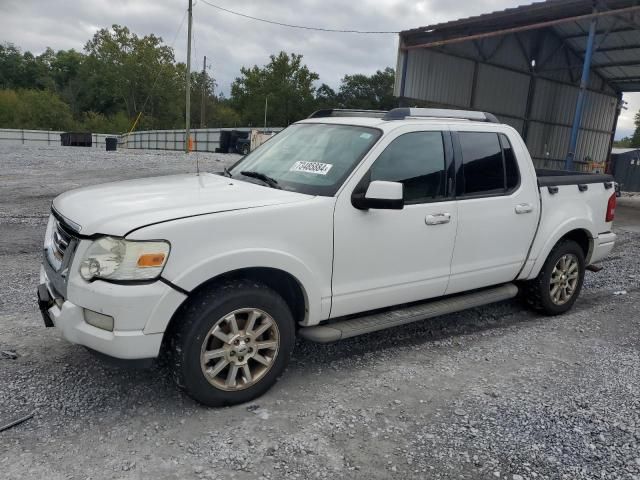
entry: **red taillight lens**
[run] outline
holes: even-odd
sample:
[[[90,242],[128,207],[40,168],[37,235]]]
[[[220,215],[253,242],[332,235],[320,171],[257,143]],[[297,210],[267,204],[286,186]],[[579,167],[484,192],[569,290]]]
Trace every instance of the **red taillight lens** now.
[[[614,219],[617,200],[616,194],[614,193],[613,193],[608,201],[608,202],[605,221],[608,222],[612,222]]]

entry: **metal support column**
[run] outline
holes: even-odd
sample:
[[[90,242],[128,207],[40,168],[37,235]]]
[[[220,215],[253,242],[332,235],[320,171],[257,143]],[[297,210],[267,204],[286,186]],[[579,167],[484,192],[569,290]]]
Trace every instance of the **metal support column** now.
[[[404,55],[401,74],[399,98],[400,104],[399,106],[403,106],[405,93],[406,79],[408,64],[409,54],[409,50],[404,50]]]
[[[597,24],[597,17],[593,17],[591,21],[586,51],[584,60],[580,87],[580,91],[578,97],[572,129],[569,150],[565,163],[565,170],[573,170],[573,162],[575,158],[577,146],[577,142],[580,129],[589,80],[592,58],[594,51],[594,47]],[[594,8],[594,14],[598,12]]]
[[[470,98],[470,104],[469,106],[472,111],[475,106],[478,76],[479,68],[479,62],[475,60],[474,64],[474,68],[471,87]]]
[[[190,148],[190,102],[191,80],[191,47],[192,25],[192,5],[193,1],[189,0],[188,15],[188,36],[187,51],[186,74],[186,84],[185,91],[186,89],[185,110],[185,124],[184,147],[185,152],[189,154]]]
[[[529,78],[529,83],[526,103],[524,116],[523,123],[523,128],[521,133],[523,140],[527,143],[528,139],[531,120],[531,112],[533,104],[533,101],[536,89],[537,79],[537,74],[533,71]]]
[[[617,98],[617,104],[615,116],[607,154],[606,160],[605,173],[613,173],[613,168],[611,154],[613,146],[615,139],[615,135],[619,119],[623,106],[623,96],[622,92],[619,92]]]

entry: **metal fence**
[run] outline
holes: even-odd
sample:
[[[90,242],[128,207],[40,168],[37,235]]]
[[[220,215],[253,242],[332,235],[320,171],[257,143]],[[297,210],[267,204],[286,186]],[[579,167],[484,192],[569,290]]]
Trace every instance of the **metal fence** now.
[[[121,135],[119,141],[120,148],[141,149],[170,150],[184,150],[185,130],[150,130]],[[252,129],[248,127],[242,127],[240,128],[220,128],[194,129],[190,131],[192,142],[192,151],[207,152],[215,152],[220,146],[220,136],[222,131],[231,131],[248,132]],[[271,128],[267,131],[277,132],[282,130],[282,128]]]
[[[185,129],[180,130],[161,130],[141,131],[123,135],[95,133],[92,134],[92,147],[105,149],[105,139],[109,137],[118,137],[118,148],[166,150],[184,150]],[[48,145],[52,146],[61,145],[60,134],[65,132],[49,130],[0,129],[0,143],[4,143],[28,145]],[[239,128],[219,128],[197,129],[191,130],[192,146],[192,151],[207,152],[215,152],[220,146],[220,135],[222,131],[231,131],[248,132],[252,130],[249,126]],[[278,132],[283,128],[269,128],[269,132]]]
[[[57,145],[61,145],[61,140],[60,135],[65,132],[60,131],[46,130],[10,129],[0,129],[0,142],[4,144],[6,143],[20,145],[49,145],[53,146]],[[105,139],[108,137],[116,137],[119,135],[114,135],[98,133],[92,133],[92,147],[97,148],[105,148]]]

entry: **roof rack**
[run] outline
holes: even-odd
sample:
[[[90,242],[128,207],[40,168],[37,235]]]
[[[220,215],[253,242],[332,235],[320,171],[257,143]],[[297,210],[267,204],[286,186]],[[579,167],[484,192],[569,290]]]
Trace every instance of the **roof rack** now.
[[[461,119],[473,121],[500,123],[498,119],[493,114],[485,112],[447,109],[421,108],[394,108],[383,116],[383,120],[401,120],[409,118],[431,118],[454,119]]]
[[[339,117],[361,117],[382,118],[389,112],[381,110],[348,109],[322,109],[313,113],[308,117],[309,119],[314,118]]]

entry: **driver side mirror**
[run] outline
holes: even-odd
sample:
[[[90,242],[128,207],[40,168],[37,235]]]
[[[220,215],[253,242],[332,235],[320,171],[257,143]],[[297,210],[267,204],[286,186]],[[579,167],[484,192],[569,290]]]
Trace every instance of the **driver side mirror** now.
[[[399,182],[382,181],[378,180],[370,182],[365,193],[352,193],[352,204],[355,208],[363,210],[374,209],[381,209],[400,210],[404,208],[404,199],[403,184]]]

